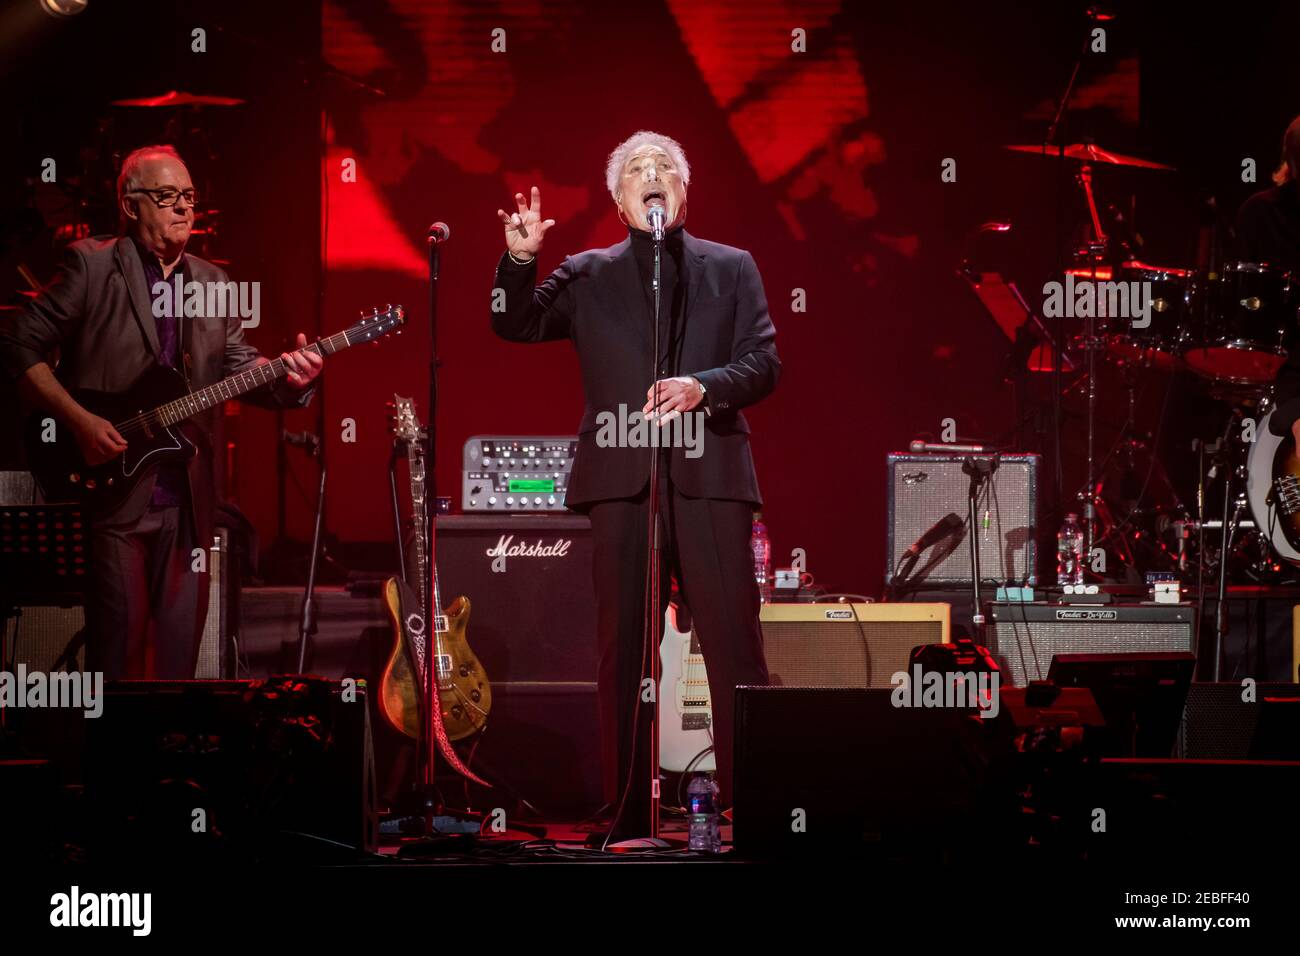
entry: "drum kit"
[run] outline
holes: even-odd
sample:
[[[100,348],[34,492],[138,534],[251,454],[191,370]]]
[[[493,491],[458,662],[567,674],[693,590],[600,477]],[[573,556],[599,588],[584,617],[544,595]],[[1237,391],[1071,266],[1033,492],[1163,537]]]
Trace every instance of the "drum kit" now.
[[[1300,275],[1264,262],[1224,261],[1198,267],[1160,266],[1138,260],[1128,244],[1106,234],[1093,189],[1092,165],[1098,163],[1164,171],[1173,167],[1084,143],[1045,150],[1040,146],[1011,146],[1007,149],[1076,161],[1075,179],[1085,196],[1091,219],[1089,238],[1073,250],[1067,269],[1067,289],[1095,283],[1096,303],[1121,285],[1136,294],[1127,301],[1144,303],[1137,314],[1110,315],[1105,308],[1090,309],[1062,338],[1065,363],[1083,358],[1086,374],[1069,385],[1055,384],[1058,394],[1084,393],[1087,425],[1087,479],[1077,495],[1087,528],[1089,553],[1100,547],[1106,556],[1107,578],[1139,583],[1144,572],[1169,571],[1217,574],[1221,588],[1229,575],[1258,582],[1278,581],[1300,566],[1300,549],[1279,528],[1278,509],[1281,503],[1274,472],[1280,440],[1268,431],[1273,384],[1291,349],[1300,347]],[[1195,382],[1203,398],[1217,401],[1227,423],[1216,442],[1199,441],[1183,453],[1195,453],[1195,505],[1188,509],[1180,499],[1155,447],[1167,416],[1185,413],[1170,398],[1174,376]],[[1106,390],[1119,391],[1129,413],[1105,456],[1095,453],[1100,406]],[[1134,398],[1139,382],[1154,386],[1162,399],[1154,431],[1140,429],[1144,412]],[[1209,494],[1222,495],[1222,512],[1211,517],[1206,503]]]

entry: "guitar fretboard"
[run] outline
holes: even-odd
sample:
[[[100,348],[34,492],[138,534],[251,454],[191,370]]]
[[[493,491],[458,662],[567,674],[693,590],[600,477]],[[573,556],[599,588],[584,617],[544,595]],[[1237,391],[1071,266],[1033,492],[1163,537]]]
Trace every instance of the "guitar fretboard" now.
[[[123,434],[142,430],[148,427],[164,427],[172,425],[286,376],[290,369],[281,357],[262,364],[253,366],[222,381],[188,394],[137,417],[114,425]],[[306,346],[296,351],[309,351],[326,357],[352,345],[348,329]]]

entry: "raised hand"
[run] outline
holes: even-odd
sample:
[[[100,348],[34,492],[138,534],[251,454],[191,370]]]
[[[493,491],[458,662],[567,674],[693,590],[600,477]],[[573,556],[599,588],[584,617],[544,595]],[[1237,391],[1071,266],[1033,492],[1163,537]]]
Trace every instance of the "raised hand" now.
[[[542,220],[540,212],[540,193],[537,187],[531,187],[531,201],[526,201],[522,193],[515,193],[517,209],[513,214],[507,214],[503,209],[498,209],[498,216],[504,227],[507,247],[511,254],[520,258],[530,258],[536,255],[541,246],[546,231],[556,223],[553,219]]]

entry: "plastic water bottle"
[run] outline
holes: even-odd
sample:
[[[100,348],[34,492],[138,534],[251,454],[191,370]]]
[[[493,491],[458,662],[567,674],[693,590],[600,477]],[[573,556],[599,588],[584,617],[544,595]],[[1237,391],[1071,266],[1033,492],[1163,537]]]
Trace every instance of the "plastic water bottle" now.
[[[713,853],[720,852],[721,846],[720,829],[720,815],[717,806],[717,797],[718,789],[710,774],[696,773],[688,786],[689,835],[688,849]]]
[[[1084,534],[1077,515],[1072,513],[1067,515],[1057,537],[1057,582],[1059,586],[1084,584]]]
[[[751,546],[753,554],[755,575],[759,590],[761,603],[770,603],[772,599],[773,582],[771,546],[766,527],[762,520],[761,512],[754,512],[751,537]]]

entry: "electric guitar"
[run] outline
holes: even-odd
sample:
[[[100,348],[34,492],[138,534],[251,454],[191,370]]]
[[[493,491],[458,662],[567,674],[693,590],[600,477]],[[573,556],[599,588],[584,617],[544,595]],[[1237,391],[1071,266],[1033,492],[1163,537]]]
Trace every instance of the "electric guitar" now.
[[[711,699],[705,666],[697,636],[685,609],[671,603],[666,610],[664,632],[660,647],[661,660],[659,740],[659,761],[661,769],[683,773],[695,757],[712,746],[711,727],[712,722]],[[694,764],[692,770],[711,771],[716,769],[715,757],[710,752]]]
[[[88,411],[110,421],[129,445],[121,455],[94,467],[86,463],[70,429],[39,410],[29,418],[25,434],[29,464],[47,502],[80,501],[88,511],[110,511],[119,505],[154,467],[168,462],[185,462],[196,453],[195,442],[185,434],[190,417],[286,376],[289,370],[280,358],[252,367],[192,393],[180,371],[160,365],[154,365],[123,394],[80,389],[69,392]],[[301,349],[326,356],[360,343],[373,341],[401,328],[405,320],[401,305],[372,310],[351,327]]]
[[[1273,410],[1256,425],[1247,460],[1247,499],[1257,528],[1267,535],[1275,552],[1293,565],[1300,566],[1300,463],[1294,438],[1289,434],[1283,437],[1273,435],[1270,426]]]
[[[381,699],[387,719],[398,731],[419,740],[421,701],[428,699],[424,682],[427,654],[432,653],[442,727],[450,741],[462,740],[484,728],[491,708],[491,688],[486,674],[465,638],[471,605],[467,597],[459,596],[443,611],[435,560],[426,551],[428,517],[424,459],[424,436],[411,399],[394,396],[394,435],[406,448],[411,488],[413,539],[412,556],[408,563],[408,580],[414,582],[414,589],[396,577],[386,581],[385,600],[395,632],[395,646],[381,682]],[[433,628],[426,627],[431,617]]]

